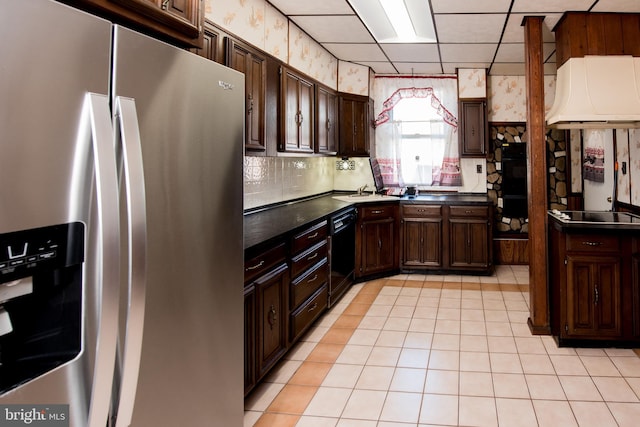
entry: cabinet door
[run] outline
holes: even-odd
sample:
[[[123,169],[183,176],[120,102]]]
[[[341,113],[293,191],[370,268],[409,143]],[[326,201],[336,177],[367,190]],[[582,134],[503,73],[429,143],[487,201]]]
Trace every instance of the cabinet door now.
[[[263,152],[266,150],[265,136],[265,114],[266,84],[266,57],[251,49],[231,39],[227,39],[228,59],[227,58],[228,66],[246,75],[245,76],[245,92],[246,96],[245,107],[246,112],[245,129],[245,147],[246,151]]]
[[[361,263],[359,268],[361,275],[366,275],[389,270],[394,268],[394,246],[395,242],[394,235],[394,225],[395,221],[392,217],[374,221],[363,221],[361,225],[361,243],[360,247],[361,253]]]
[[[312,83],[285,69],[282,76],[282,90],[281,101],[283,108],[283,137],[284,143],[280,147],[282,151],[309,153],[313,152],[314,91],[314,87]]]
[[[316,134],[316,151],[320,153],[329,154],[335,154],[337,151],[337,133],[336,129],[337,117],[337,96],[334,92],[318,86],[317,95],[317,107],[316,111],[317,117],[316,123],[317,127]]]
[[[486,268],[491,264],[490,255],[491,233],[490,225],[486,219],[449,218],[450,236],[449,243],[450,253],[450,266],[456,268]]]
[[[255,320],[255,286],[250,286],[244,289],[244,390],[245,396],[253,387],[256,383],[256,378],[255,374],[256,366],[255,347],[256,343],[255,328],[256,327]]]
[[[403,225],[403,266],[410,267],[442,267],[442,224],[440,219],[405,219]]]
[[[203,42],[201,48],[194,48],[190,50],[200,56],[201,56],[213,61],[224,64],[223,48],[221,48],[222,38],[220,33],[210,21],[205,20],[203,34]]]
[[[621,325],[622,313],[620,295],[620,260],[616,257],[605,257],[578,256],[567,256],[567,317],[566,332],[568,336],[595,337],[616,337],[621,335],[622,330]]]
[[[486,101],[482,99],[474,100],[460,100],[460,123],[461,127],[460,136],[460,154],[464,157],[484,157],[486,153],[486,134],[488,124],[486,114]]]
[[[258,335],[257,340],[257,381],[261,378],[278,359],[287,351],[287,329],[288,307],[287,295],[289,286],[288,273],[288,268],[286,264],[281,265],[255,282],[256,290],[256,309],[257,326],[256,331]]]
[[[340,134],[339,141],[339,154],[346,156],[369,156],[369,131],[369,101],[367,97],[345,94],[340,94],[339,99]]]

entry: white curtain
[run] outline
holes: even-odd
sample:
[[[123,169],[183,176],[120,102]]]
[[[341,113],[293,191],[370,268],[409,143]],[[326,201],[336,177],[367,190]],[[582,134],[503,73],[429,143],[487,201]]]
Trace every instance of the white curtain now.
[[[457,118],[457,81],[455,76],[420,77],[385,77],[377,76],[374,82],[373,95],[376,117],[376,140],[374,153],[378,160],[385,184],[403,186],[409,184],[456,186],[462,185],[458,149]],[[411,142],[424,145],[417,150],[428,150],[423,155],[412,158],[403,158],[402,141],[402,123],[392,120],[392,111],[401,99],[420,98],[428,101],[427,105],[443,120],[433,132],[444,135],[444,142],[433,142],[429,140]],[[434,157],[439,158],[435,164],[430,163]]]

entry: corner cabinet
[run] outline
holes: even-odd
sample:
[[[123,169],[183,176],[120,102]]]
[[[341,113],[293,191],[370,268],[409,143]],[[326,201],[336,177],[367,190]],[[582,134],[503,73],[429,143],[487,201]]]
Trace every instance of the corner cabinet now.
[[[373,134],[372,126],[373,110],[373,102],[368,97],[343,93],[339,93],[339,116],[340,120],[339,127],[339,155],[344,156],[369,156],[371,139]]]
[[[281,120],[282,138],[278,146],[279,151],[297,153],[314,153],[314,121],[315,94],[314,83],[310,80],[281,65]]]
[[[488,127],[486,98],[480,99],[461,99],[459,105],[459,117],[460,115],[459,125],[460,155],[463,157],[485,157],[487,149],[486,148],[487,143]]]
[[[365,204],[358,207],[358,216],[356,232],[356,265],[355,274],[357,278],[388,272],[398,268],[397,234],[398,216],[398,204]]]
[[[202,0],[61,0],[65,3],[79,8],[133,28],[145,32],[181,46],[203,48],[203,13]]]
[[[266,151],[265,128],[266,94],[267,60],[266,56],[251,48],[230,38],[226,38],[227,66],[245,74],[245,108],[246,112],[245,119],[245,149],[247,154],[263,153]]]
[[[637,347],[640,342],[640,292],[638,232],[608,229],[573,228],[565,227],[549,216],[549,283],[552,333],[561,346],[608,346]]]

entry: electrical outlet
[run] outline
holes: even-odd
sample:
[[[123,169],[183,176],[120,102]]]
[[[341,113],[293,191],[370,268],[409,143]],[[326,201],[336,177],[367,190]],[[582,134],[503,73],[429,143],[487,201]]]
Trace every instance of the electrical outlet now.
[[[478,174],[482,173],[482,166],[481,164],[477,164],[476,167],[476,171]]]

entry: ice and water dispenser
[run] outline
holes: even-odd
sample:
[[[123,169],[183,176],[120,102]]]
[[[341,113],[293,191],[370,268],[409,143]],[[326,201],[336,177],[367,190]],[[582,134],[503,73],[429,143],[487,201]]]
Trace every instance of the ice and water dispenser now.
[[[81,349],[82,281],[82,264],[84,260],[84,225],[78,222],[0,234],[0,395],[53,369],[76,357]]]

